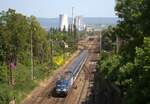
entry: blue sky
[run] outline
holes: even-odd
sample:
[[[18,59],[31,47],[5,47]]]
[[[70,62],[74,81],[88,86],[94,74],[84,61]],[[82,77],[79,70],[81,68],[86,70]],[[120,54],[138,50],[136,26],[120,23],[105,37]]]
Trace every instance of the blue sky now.
[[[60,16],[58,15],[61,14],[66,14],[70,16],[71,18],[71,8],[74,7],[74,15],[81,15],[85,17],[115,17],[115,13],[114,9],[115,5],[115,0],[0,0],[0,11],[5,10],[6,10],[9,8],[15,9],[18,12],[28,16],[33,15],[37,17],[43,17],[52,18]]]

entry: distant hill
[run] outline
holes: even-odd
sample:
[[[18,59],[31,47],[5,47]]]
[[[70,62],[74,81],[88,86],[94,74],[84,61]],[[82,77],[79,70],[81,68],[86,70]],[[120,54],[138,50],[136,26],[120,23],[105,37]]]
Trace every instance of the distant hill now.
[[[120,19],[113,17],[84,17],[84,23],[87,25],[94,25],[92,26],[97,25],[116,25],[118,20]],[[51,27],[59,27],[59,18],[37,18],[37,19],[40,23],[43,28],[48,29]],[[71,18],[69,18],[69,22],[71,23]]]
[[[113,17],[87,17],[85,18],[84,19],[85,23],[87,24],[100,25],[98,24],[105,25],[116,25],[118,20],[120,19]]]

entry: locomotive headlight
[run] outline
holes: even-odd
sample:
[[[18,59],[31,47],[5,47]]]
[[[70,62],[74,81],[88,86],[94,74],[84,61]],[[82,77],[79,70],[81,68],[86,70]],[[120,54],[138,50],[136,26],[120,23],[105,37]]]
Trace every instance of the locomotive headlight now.
[[[56,89],[57,93],[58,92],[62,91],[60,89]]]
[[[63,91],[67,91],[66,87],[64,90],[63,88]]]

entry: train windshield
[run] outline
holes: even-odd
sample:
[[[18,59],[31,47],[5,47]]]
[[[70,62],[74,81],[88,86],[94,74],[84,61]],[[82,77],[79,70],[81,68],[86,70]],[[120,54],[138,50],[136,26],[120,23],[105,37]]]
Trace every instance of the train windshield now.
[[[69,72],[65,72],[64,76],[64,80],[70,80],[72,74]]]
[[[56,84],[56,87],[59,88],[63,88],[67,86],[68,84],[68,80],[58,80]]]

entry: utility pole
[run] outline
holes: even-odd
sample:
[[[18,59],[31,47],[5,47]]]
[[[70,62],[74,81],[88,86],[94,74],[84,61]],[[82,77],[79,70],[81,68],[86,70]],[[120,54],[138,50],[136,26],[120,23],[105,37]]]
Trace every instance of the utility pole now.
[[[72,7],[72,25],[74,25],[74,7]]]
[[[116,52],[118,55],[119,51],[119,38],[120,37],[116,36]]]
[[[53,67],[53,40],[51,40],[51,70]]]
[[[50,56],[51,66],[51,70],[53,67],[53,42],[52,35],[54,34],[54,30],[52,30],[52,34],[50,34],[50,46],[51,50],[50,48],[51,52],[50,50],[51,58]]]
[[[76,41],[77,43],[76,39],[77,38],[76,34],[77,36],[76,31],[76,26],[74,24],[74,7],[72,7],[72,30],[74,37],[74,45],[76,49]]]
[[[30,49],[31,53],[30,51],[31,57],[31,80],[35,79],[34,78],[33,65],[33,41],[32,38],[33,38],[32,34],[33,36],[32,31],[31,29],[31,38],[30,36],[31,40],[30,39],[31,43],[31,51]]]
[[[65,56],[66,58],[65,53],[65,46],[63,46],[63,60],[65,64]]]
[[[100,30],[100,53],[101,55],[102,47],[102,35]]]

